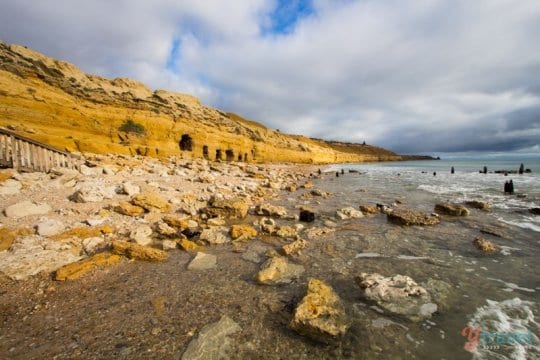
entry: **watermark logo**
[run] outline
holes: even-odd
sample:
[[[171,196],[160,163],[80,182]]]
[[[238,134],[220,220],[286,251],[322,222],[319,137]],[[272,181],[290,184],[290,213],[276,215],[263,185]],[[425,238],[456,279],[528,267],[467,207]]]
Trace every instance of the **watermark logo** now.
[[[511,347],[518,345],[529,346],[533,346],[533,335],[531,331],[511,332],[491,332],[483,330],[479,327],[467,326],[462,329],[461,334],[466,338],[466,342],[463,348],[468,351],[476,351],[479,347],[482,349],[497,349]]]

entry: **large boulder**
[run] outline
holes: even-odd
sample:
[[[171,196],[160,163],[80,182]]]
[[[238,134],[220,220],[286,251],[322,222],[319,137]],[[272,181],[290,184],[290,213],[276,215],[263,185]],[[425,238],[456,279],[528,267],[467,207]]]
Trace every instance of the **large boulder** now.
[[[169,205],[167,201],[160,194],[152,192],[147,192],[145,193],[140,193],[133,196],[131,200],[132,204],[143,208],[148,211],[165,212],[169,210]]]
[[[439,223],[440,221],[439,217],[435,215],[426,214],[420,211],[409,209],[396,209],[392,211],[387,213],[387,217],[388,221],[396,224],[405,226],[420,225],[434,225]]]
[[[90,258],[86,259],[66,265],[57,270],[55,274],[55,279],[62,281],[69,280],[73,280],[77,279],[99,266],[106,266],[115,264],[121,261],[121,257],[120,256],[108,253],[98,253]]]
[[[239,198],[227,200],[223,199],[213,199],[210,205],[205,210],[206,214],[211,218],[219,217],[224,218],[242,219],[246,217],[249,209],[249,202],[245,199]]]
[[[362,290],[365,298],[376,303],[380,307],[392,313],[400,315],[405,317],[412,321],[420,321],[430,317],[437,309],[437,305],[433,303],[430,295],[427,290],[416,283],[412,278],[402,275],[397,275],[390,277],[385,277],[376,273],[369,274],[363,273],[355,279],[357,283]]]
[[[458,204],[443,203],[439,204],[436,204],[434,209],[436,213],[445,215],[456,216],[468,216],[470,212],[465,206]]]
[[[291,329],[314,340],[325,343],[335,343],[345,334],[350,326],[341,300],[331,287],[320,280],[316,279],[310,279],[307,288],[307,293],[295,309],[294,316],[289,325]]]
[[[183,354],[181,359],[184,360],[222,359],[230,359],[235,357],[232,351],[233,345],[230,336],[240,331],[241,329],[239,325],[227,316],[222,316],[218,322],[203,327],[199,333],[198,337],[192,340]]]
[[[305,270],[303,266],[290,263],[286,258],[278,256],[269,258],[266,262],[264,262],[256,276],[257,283],[265,285],[272,285],[287,284],[298,278],[303,274]]]
[[[4,212],[7,217],[14,218],[20,218],[28,216],[37,215],[43,215],[48,213],[53,209],[47,204],[40,204],[27,200],[20,202],[5,208]]]

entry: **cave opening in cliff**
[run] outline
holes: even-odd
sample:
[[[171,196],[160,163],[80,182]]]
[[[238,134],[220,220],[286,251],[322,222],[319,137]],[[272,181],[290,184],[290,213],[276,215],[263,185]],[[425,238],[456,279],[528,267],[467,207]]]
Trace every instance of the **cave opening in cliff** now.
[[[193,140],[191,136],[187,134],[183,134],[181,137],[179,144],[182,151],[192,151],[193,147]]]
[[[226,161],[234,161],[234,151],[230,149],[226,150],[225,155],[226,153]]]
[[[220,149],[216,149],[216,153],[215,158],[217,160],[221,160],[222,158],[222,153]]]
[[[242,160],[242,156],[240,153],[238,156],[238,161],[241,162]]]
[[[207,145],[204,145],[202,151],[203,149],[203,158],[208,159],[209,159],[209,149]]]
[[[246,153],[244,153],[244,162],[247,162],[248,160],[248,154]]]

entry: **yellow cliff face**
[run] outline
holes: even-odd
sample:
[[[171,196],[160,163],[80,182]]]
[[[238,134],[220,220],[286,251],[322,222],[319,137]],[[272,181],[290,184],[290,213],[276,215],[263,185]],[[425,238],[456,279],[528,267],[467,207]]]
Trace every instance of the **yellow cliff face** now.
[[[7,45],[0,42],[0,127],[8,127],[26,136],[64,150],[97,153],[136,154],[156,157],[179,156],[186,158],[201,158],[256,162],[325,163],[400,160],[399,156],[386,150],[370,146],[327,142],[300,136],[287,135],[267,128],[260,124],[203,105],[193,96],[160,90],[153,91],[143,84],[133,80],[120,78],[110,80],[97,76],[85,74],[73,65],[52,59],[34,51],[18,45]],[[120,127],[128,120],[144,126],[145,134],[119,131]]]

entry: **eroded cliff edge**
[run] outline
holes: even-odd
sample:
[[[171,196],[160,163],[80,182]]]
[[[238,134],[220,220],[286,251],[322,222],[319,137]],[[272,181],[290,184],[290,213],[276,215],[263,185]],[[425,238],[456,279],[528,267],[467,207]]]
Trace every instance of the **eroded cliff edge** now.
[[[111,80],[98,76],[86,74],[70,63],[56,60],[23,46],[0,43],[0,126],[11,128],[30,138],[70,151],[133,155],[137,154],[158,157],[175,155],[187,158],[200,158],[265,162],[324,163],[402,160],[400,156],[382,148],[366,145],[331,142],[294,135],[284,134],[231,113],[227,113],[203,105],[193,96],[161,90],[152,90],[140,82],[123,78]],[[143,135],[118,130],[128,119],[142,125],[146,131]]]

